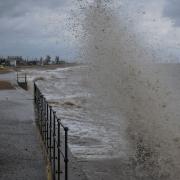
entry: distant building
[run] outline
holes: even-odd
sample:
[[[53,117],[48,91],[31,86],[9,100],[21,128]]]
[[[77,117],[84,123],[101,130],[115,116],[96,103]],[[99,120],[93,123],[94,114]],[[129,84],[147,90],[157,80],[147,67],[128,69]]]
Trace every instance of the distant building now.
[[[8,56],[6,60],[9,65],[12,66],[16,67],[17,63],[18,62],[19,62],[23,60],[21,56]]]
[[[5,58],[2,56],[0,56],[0,65],[6,65],[6,58]]]

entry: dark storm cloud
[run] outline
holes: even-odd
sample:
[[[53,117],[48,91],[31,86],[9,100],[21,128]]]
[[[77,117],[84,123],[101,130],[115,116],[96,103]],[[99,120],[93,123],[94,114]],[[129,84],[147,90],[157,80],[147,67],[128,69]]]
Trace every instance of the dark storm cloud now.
[[[180,26],[180,0],[166,0],[166,5],[164,11],[164,16],[171,18],[173,21],[175,26]]]

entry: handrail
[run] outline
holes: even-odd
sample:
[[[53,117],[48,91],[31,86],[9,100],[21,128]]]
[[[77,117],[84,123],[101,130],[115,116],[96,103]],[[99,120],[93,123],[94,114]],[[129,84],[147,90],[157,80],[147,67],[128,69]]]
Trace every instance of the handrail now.
[[[26,90],[28,89],[27,76],[27,74],[26,73],[18,75],[20,74],[17,72],[17,84],[21,87]]]
[[[27,83],[27,74],[25,72],[22,76],[22,74],[19,75],[18,71],[17,74],[17,81],[18,83],[22,81],[18,81],[21,79],[25,80],[22,82]]]
[[[34,101],[36,113],[37,116],[36,123],[40,131],[43,142],[47,152],[49,161],[51,165],[53,180],[60,180],[62,176],[63,170],[64,170],[64,174],[64,180],[68,180],[68,131],[68,127],[64,126],[60,119],[57,117],[56,113],[49,104],[46,99],[43,95],[40,90],[37,86],[35,82],[34,83]],[[64,162],[64,169],[61,166],[61,157],[63,158]],[[63,143],[62,138],[64,141],[64,146]]]

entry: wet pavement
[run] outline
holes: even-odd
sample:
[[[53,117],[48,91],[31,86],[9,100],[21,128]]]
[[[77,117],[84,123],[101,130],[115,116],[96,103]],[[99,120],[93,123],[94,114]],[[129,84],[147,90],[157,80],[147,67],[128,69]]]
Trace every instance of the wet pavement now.
[[[20,179],[25,180],[23,179],[43,180],[47,179],[46,172],[46,164],[43,155],[38,136],[38,132],[34,123],[35,115],[34,117],[33,101],[32,96],[25,91],[17,87],[14,73],[0,75],[2,80],[6,80],[12,83],[12,85],[16,87],[16,89],[10,90],[4,90],[0,91],[0,140],[1,144],[0,153],[0,179],[3,180]]]
[[[46,176],[46,167],[39,141],[37,131],[34,122],[34,113],[33,108],[32,97],[24,91],[20,89],[13,90],[6,90],[0,91],[0,140],[1,144],[0,153],[0,180],[9,180],[13,179],[24,180],[43,180],[47,179]]]

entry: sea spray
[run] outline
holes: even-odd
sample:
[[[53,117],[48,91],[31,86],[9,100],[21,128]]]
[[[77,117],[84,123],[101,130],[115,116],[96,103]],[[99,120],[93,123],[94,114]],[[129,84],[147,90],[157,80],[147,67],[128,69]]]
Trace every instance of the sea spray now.
[[[83,53],[82,57],[90,64],[89,77],[89,82],[96,93],[97,97],[94,99],[94,103],[99,107],[103,104],[113,107],[113,110],[118,112],[120,116],[125,116],[127,127],[125,130],[127,135],[127,140],[131,145],[132,151],[127,153],[132,166],[134,169],[134,178],[141,179],[178,179],[180,172],[179,148],[177,142],[179,142],[178,128],[175,127],[179,125],[176,115],[168,107],[171,100],[171,89],[168,83],[163,83],[167,75],[164,68],[159,65],[153,64],[156,60],[152,54],[147,52],[143,47],[136,39],[136,35],[131,31],[131,27],[126,26],[126,20],[121,17],[117,16],[116,9],[112,8],[111,3],[116,1],[97,1],[90,4],[85,11],[85,18],[82,25],[86,36],[83,35],[82,41],[83,45]],[[118,121],[122,121],[121,117]]]

